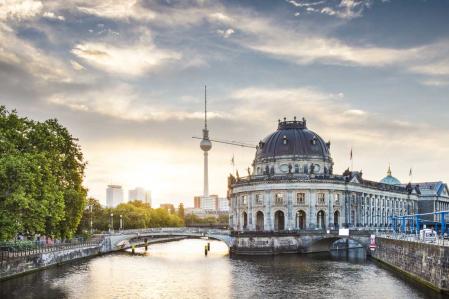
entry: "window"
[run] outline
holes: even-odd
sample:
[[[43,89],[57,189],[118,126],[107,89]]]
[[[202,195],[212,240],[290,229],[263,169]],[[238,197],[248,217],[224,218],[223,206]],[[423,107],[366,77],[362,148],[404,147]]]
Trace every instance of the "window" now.
[[[340,194],[336,194],[335,204],[338,205],[340,204]]]
[[[306,203],[305,202],[305,193],[297,193],[296,196],[296,200],[298,205]]]
[[[283,193],[276,193],[275,196],[275,203],[278,204],[283,204]]]
[[[325,194],[323,193],[318,193],[318,204],[324,204],[325,202]]]
[[[241,199],[241,203],[245,205],[247,204],[247,195],[243,195]]]
[[[262,204],[263,202],[262,194],[256,194],[256,204]]]

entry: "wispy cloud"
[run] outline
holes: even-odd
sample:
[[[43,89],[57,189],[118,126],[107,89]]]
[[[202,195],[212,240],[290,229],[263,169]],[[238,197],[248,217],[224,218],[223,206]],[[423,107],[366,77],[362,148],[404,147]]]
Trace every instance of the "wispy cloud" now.
[[[82,59],[89,64],[99,69],[109,72],[119,74],[134,76],[140,75],[168,62],[181,59],[181,54],[170,50],[160,49],[150,42],[146,46],[144,43],[137,45],[129,46],[116,46],[104,43],[92,43],[88,42],[76,45],[71,52],[78,57]]]

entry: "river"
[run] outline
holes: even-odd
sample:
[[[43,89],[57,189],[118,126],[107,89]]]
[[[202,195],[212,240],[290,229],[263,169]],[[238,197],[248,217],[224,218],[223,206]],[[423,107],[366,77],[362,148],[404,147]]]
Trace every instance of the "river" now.
[[[128,252],[115,253],[51,268],[9,280],[0,283],[0,298],[186,298],[444,298],[438,294],[417,285],[385,269],[365,258],[362,250],[350,250],[349,256],[344,252],[328,254],[292,255],[245,257],[229,257],[227,247],[223,242],[211,241],[211,249],[208,256],[204,256],[203,247],[209,241],[197,239],[186,239],[180,241],[151,245],[147,253],[140,247],[135,255]]]

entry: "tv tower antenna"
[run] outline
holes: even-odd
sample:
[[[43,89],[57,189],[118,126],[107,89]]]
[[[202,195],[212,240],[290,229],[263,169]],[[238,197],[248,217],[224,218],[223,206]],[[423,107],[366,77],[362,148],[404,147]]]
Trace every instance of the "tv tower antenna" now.
[[[203,137],[200,143],[200,148],[203,150],[204,154],[204,180],[203,193],[203,197],[208,197],[209,195],[208,174],[208,151],[212,148],[212,144],[210,140],[209,139],[209,132],[207,128],[207,88],[205,85],[204,94],[204,122]]]

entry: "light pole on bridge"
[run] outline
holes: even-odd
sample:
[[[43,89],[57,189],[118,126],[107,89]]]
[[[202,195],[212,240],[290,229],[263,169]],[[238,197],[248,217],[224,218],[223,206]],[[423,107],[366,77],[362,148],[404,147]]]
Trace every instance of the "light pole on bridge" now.
[[[120,217],[120,231],[123,231],[123,219],[121,214]]]
[[[114,231],[113,222],[113,213],[111,213],[110,216],[111,230],[112,233]]]

